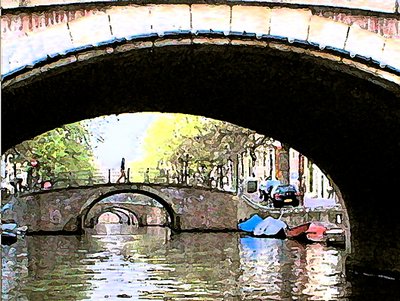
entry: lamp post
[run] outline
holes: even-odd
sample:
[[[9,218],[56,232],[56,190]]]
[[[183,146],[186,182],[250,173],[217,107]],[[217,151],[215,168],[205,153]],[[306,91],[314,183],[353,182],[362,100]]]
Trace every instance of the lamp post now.
[[[274,143],[274,139],[270,138],[266,141],[266,143],[268,154],[268,159],[269,167],[268,165],[269,172],[269,176],[272,178],[274,167],[274,162],[273,157],[274,159],[274,154],[275,148],[273,144]]]
[[[188,170],[189,154],[185,154],[179,157],[179,161],[181,164],[181,174],[180,176],[181,180],[182,185],[183,183],[187,185],[188,183]]]

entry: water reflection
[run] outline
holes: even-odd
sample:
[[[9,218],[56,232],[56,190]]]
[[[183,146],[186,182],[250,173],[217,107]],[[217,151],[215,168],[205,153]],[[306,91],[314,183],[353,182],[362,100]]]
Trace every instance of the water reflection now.
[[[295,241],[246,237],[241,237],[236,233],[185,233],[171,236],[168,229],[157,227],[135,228],[135,233],[131,235],[42,236],[28,237],[11,246],[3,246],[2,253],[3,272],[2,279],[2,290],[3,300],[118,300],[122,298],[134,300],[345,300],[349,295],[348,283],[342,273],[343,251],[315,244],[305,246]]]

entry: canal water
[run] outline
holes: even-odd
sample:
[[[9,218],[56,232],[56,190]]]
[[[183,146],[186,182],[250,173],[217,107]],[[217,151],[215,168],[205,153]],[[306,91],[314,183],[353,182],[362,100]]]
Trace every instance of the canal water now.
[[[345,275],[344,268],[345,251],[319,244],[304,245],[292,240],[242,237],[237,233],[183,233],[172,236],[168,228],[158,227],[136,228],[131,235],[111,235],[120,232],[119,225],[106,225],[105,234],[100,235],[88,234],[81,236],[29,236],[10,246],[2,246],[2,300],[58,300],[257,300],[398,300],[398,283],[392,280],[354,275]]]

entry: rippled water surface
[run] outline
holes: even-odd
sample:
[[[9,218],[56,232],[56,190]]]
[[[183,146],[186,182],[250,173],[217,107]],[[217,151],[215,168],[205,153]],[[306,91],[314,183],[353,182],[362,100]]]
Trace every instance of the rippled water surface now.
[[[2,246],[2,292],[3,300],[168,300],[361,300],[396,300],[396,283],[389,281],[355,278],[351,280],[343,275],[344,250],[329,248],[319,244],[303,245],[295,241],[262,238],[240,237],[238,233],[185,233],[171,236],[167,228],[151,228],[138,228],[133,235],[38,236],[32,236],[22,239],[12,246]]]

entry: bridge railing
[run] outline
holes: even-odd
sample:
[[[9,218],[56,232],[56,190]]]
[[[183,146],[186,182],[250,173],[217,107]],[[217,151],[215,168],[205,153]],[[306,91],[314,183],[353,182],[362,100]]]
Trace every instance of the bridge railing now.
[[[120,169],[86,170],[79,170],[56,173],[49,177],[45,178],[36,178],[29,175],[25,172],[15,172],[16,176],[10,177],[2,181],[2,194],[28,193],[54,189],[92,186],[104,184],[132,183],[161,184],[178,186],[183,187],[195,187],[213,189],[232,192],[236,191],[232,177],[226,174],[224,175],[211,172],[205,173],[163,169],[153,168],[146,168],[135,170],[128,168],[125,172],[125,177],[121,177],[121,173]]]

